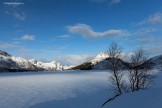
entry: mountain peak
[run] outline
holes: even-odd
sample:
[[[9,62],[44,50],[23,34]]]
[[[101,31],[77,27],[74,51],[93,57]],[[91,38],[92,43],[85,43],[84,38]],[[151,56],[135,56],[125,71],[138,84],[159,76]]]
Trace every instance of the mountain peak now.
[[[56,64],[58,62],[54,61],[49,62],[52,64]]]
[[[95,58],[91,60],[92,64],[95,64],[103,60],[104,60],[109,57],[109,56],[108,52],[104,51],[106,52],[102,52],[98,54]]]
[[[0,55],[7,56],[7,57],[11,57],[11,55],[4,51],[0,50]]]
[[[98,56],[103,57],[108,56],[108,52],[104,51],[106,52],[102,52],[97,55]]]

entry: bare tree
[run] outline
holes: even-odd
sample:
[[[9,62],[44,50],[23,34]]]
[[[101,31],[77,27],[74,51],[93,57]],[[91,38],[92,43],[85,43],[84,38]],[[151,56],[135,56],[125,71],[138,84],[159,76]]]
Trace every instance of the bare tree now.
[[[121,70],[121,66],[119,65],[121,65],[119,61],[120,58],[123,50],[117,43],[113,42],[110,46],[108,50],[108,52],[110,59],[110,63],[109,61],[108,65],[111,71],[111,76],[110,74],[109,81],[112,83],[113,87],[114,91],[115,89],[116,94],[120,94],[118,95],[122,94],[122,90],[123,84],[124,83],[123,80],[123,76],[124,76],[122,72],[119,70]]]
[[[153,77],[150,69],[146,61],[147,61],[147,57],[144,50],[142,49],[144,48],[140,48],[138,49],[131,55],[130,60],[130,67],[128,68],[129,74],[129,76],[130,88],[132,92],[137,91],[140,89],[144,89],[148,88],[148,87],[152,81]]]
[[[114,42],[110,45],[108,52],[108,53],[110,57],[108,65],[110,70],[111,70],[111,74],[109,78],[109,82],[110,81],[113,88],[114,91],[115,89],[115,94],[105,102],[104,103],[102,106],[102,107],[109,102],[113,100],[117,97],[121,95],[123,92],[124,91],[130,91],[130,88],[132,92],[137,91],[141,89],[147,89],[151,83],[153,78],[155,77],[152,73],[151,69],[147,61],[148,60],[145,51],[144,52],[143,48],[140,48],[133,53],[130,58],[130,63],[128,63],[124,66],[128,67],[128,71],[129,73],[128,77],[129,79],[128,83],[125,83],[125,79],[124,76],[125,76],[122,71],[123,69],[121,62],[120,63],[121,58],[120,58],[122,54],[122,49],[119,45]],[[130,83],[130,87],[129,85]]]
[[[116,43],[114,42],[113,41],[110,45],[110,46],[107,52],[108,52],[109,58],[108,66],[111,72],[109,73],[111,74],[108,79],[110,81],[111,85],[111,87],[114,91],[114,97],[113,95],[110,99],[109,97],[108,100],[102,104],[102,107],[109,102],[113,100],[117,97],[121,95],[123,91],[122,91],[124,87],[124,81],[123,79],[124,75],[121,71],[122,67],[121,69],[121,64],[122,66],[120,59],[121,61],[121,57],[123,49]]]

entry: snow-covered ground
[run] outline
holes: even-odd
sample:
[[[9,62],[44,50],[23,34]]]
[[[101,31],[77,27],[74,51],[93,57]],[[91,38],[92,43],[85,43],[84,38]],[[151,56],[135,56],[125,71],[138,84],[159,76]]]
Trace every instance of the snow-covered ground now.
[[[117,98],[106,105],[102,108],[162,108],[162,73],[157,73],[157,77],[154,81],[151,88],[149,88],[149,89],[137,92],[125,94],[119,97],[117,97]]]
[[[83,71],[70,71],[68,72],[46,72],[14,73],[0,73],[0,108],[99,108],[106,98],[108,94],[107,77],[108,73],[101,71],[102,72],[95,71],[97,72],[87,71],[89,72]]]
[[[29,72],[19,73],[20,72],[14,73],[0,73],[0,108],[100,108],[101,106],[112,93],[109,89],[109,83],[107,79],[109,75],[109,73],[105,71],[96,71],[79,71],[45,72]],[[148,90],[134,93],[129,93],[117,98],[113,101],[104,106],[104,108],[158,108],[162,108],[162,75],[159,74],[152,88]]]

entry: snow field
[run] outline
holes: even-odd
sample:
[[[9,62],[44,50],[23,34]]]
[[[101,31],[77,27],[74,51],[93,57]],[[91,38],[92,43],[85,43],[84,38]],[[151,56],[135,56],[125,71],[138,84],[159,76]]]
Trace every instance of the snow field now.
[[[77,108],[90,107],[96,108],[100,106],[107,96],[108,87],[107,84],[107,73],[105,72],[83,72],[76,71],[72,72],[45,72],[17,73],[1,73],[0,78],[0,108],[44,108],[48,106],[48,108],[54,108],[52,107],[61,108],[69,108],[73,107]],[[98,92],[100,94],[95,94]]]
[[[100,108],[103,103],[111,96],[114,94],[109,88],[110,85],[108,81],[108,76],[110,75],[108,71],[98,71],[100,70],[94,71],[71,71],[49,72],[30,72],[4,73],[0,73],[0,108]],[[157,77],[153,83],[151,88],[147,90],[131,93],[124,94],[104,106],[103,108],[162,108],[162,73],[157,73]]]

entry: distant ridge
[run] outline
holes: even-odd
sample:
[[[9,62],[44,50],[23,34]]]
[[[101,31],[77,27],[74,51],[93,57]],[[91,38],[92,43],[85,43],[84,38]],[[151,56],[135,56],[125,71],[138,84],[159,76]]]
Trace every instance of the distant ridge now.
[[[107,70],[111,68],[109,66],[108,68],[108,63],[109,63],[111,59],[108,54],[107,52],[102,52],[99,54],[91,60],[80,65],[76,66],[71,69],[76,70]],[[151,58],[143,64],[142,63],[141,67],[146,66],[146,63],[148,67],[149,65],[149,68],[161,68],[162,70],[162,55],[158,55],[160,56],[156,56]],[[130,64],[121,59],[117,59],[119,67],[121,67],[122,69],[126,69],[125,68],[130,66]]]
[[[21,71],[53,71],[64,70],[70,68],[67,66],[63,66],[58,62],[54,61],[46,63],[41,62],[36,60],[37,59],[27,60],[25,58],[19,57],[15,57],[11,55],[4,51],[0,50],[0,72],[4,72],[6,71],[10,72]]]
[[[4,51],[0,50],[0,55],[11,57],[11,55]]]
[[[74,70],[107,70],[111,68],[107,66],[109,64],[111,59],[108,54],[107,52],[102,52],[97,55],[91,60],[79,65],[74,67],[75,66],[64,66],[59,63],[60,62],[54,61],[49,62],[43,63],[45,62],[38,61],[35,59],[27,60],[21,57],[15,57],[11,55],[4,51],[0,50],[0,72],[4,72],[7,71],[11,72],[20,71],[49,71]],[[162,55],[160,55],[151,58],[143,64],[142,63],[141,67],[147,66],[146,65],[150,67],[148,68],[158,68],[162,69]],[[121,59],[117,59],[119,67],[123,69],[129,66],[130,66],[130,64]]]

